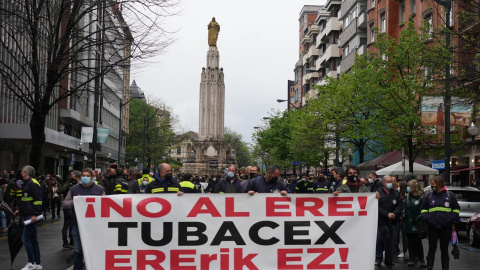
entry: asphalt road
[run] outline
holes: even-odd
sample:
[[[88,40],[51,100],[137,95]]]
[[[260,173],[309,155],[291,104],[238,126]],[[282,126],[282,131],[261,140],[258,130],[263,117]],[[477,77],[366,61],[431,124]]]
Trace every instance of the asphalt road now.
[[[65,261],[73,255],[73,250],[62,250],[61,230],[63,225],[63,219],[52,222],[50,219],[39,224],[38,235],[40,246],[43,269],[50,270],[60,270],[73,269],[72,264],[69,264]],[[451,257],[450,265],[450,269],[454,270],[471,269],[479,269],[480,261],[480,248],[472,248],[468,245],[465,231],[459,234],[460,246],[460,260],[454,260]],[[12,266],[10,266],[10,255],[8,247],[7,233],[0,233],[0,270],[19,269],[23,268],[27,261],[27,257],[24,247],[19,253]],[[383,265],[379,267],[375,267],[376,270],[385,269],[416,269],[407,266],[407,263],[401,258],[397,258],[396,265],[392,267],[388,267]],[[441,269],[440,260],[440,250],[436,251],[436,264],[434,269]],[[428,248],[428,244],[425,239],[423,243],[426,254]],[[363,269],[360,265],[354,267],[350,266],[350,270]]]

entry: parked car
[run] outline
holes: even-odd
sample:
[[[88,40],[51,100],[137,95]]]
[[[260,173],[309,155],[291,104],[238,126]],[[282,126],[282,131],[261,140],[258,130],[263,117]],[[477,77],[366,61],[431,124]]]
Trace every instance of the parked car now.
[[[480,246],[480,213],[477,213],[468,220],[467,225],[467,232],[469,243],[472,246],[476,247]]]
[[[447,190],[451,192],[455,195],[460,206],[460,211],[459,220],[455,223],[455,227],[457,231],[467,231],[467,223],[470,218],[480,211],[480,191],[476,188],[471,187],[467,187],[447,186]],[[425,195],[431,192],[430,186],[424,187]]]

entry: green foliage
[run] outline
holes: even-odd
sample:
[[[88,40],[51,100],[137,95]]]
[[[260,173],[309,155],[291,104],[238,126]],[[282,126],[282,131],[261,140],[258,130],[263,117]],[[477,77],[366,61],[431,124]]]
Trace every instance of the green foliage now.
[[[152,164],[156,164],[166,156],[166,152],[174,142],[175,138],[175,134],[172,128],[172,120],[170,112],[155,107],[147,104],[139,100],[133,99],[130,103],[130,132],[127,138],[127,142],[126,151],[134,156],[138,157],[139,162],[146,160],[144,166]]]
[[[224,140],[229,144],[234,147],[236,156],[236,160],[239,168],[246,166],[253,165],[253,157],[250,148],[248,144],[241,139],[243,139],[242,135],[234,131],[233,129],[226,127],[224,131]]]

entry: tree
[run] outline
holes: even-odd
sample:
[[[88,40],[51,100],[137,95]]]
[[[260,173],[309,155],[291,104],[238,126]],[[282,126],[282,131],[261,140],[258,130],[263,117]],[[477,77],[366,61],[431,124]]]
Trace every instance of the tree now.
[[[246,166],[248,166],[253,164],[253,160],[251,152],[247,143],[242,140],[243,139],[242,135],[236,132],[230,128],[226,127],[224,131],[224,140],[229,144],[234,147],[236,156],[236,160],[239,168]]]
[[[28,0],[22,1],[2,0],[0,4],[0,56],[6,61],[0,61],[0,76],[8,95],[12,96],[24,105],[28,110],[25,116],[30,122],[31,142],[30,165],[38,168],[43,158],[42,152],[45,139],[46,118],[50,111],[68,98],[74,99],[84,95],[95,95],[95,100],[100,100],[102,95],[107,94],[102,91],[105,78],[109,76],[115,83],[117,78],[129,74],[130,59],[143,60],[162,52],[172,41],[160,23],[163,16],[175,14],[174,9],[178,0],[125,0],[121,1],[101,0]]]
[[[175,142],[176,136],[172,128],[176,120],[169,111],[161,108],[161,104],[152,102],[148,104],[136,99],[131,101],[130,114],[130,133],[127,137],[127,145],[126,147],[127,153],[131,153],[144,163],[145,167],[149,168],[151,164],[157,165],[160,161],[166,159],[168,155],[167,152]]]
[[[426,99],[433,96],[441,96],[442,82],[445,73],[444,68],[448,60],[450,52],[440,45],[430,42],[432,36],[430,32],[422,28],[416,29],[413,21],[410,17],[406,29],[402,31],[399,40],[379,33],[378,38],[374,45],[377,51],[370,54],[368,58],[359,58],[359,65],[373,69],[376,75],[369,78],[378,86],[378,96],[382,97],[381,101],[376,104],[376,111],[385,117],[388,128],[385,141],[388,148],[393,149],[400,149],[404,148],[409,158],[410,171],[413,171],[413,163],[419,153],[438,150],[442,149],[442,137],[444,127],[440,126],[435,127],[423,126],[422,121],[422,107]],[[436,128],[440,131],[432,134],[432,128]]]
[[[257,146],[254,149],[255,157],[264,160],[268,160],[269,163],[275,163],[285,168],[290,167],[291,161],[293,161],[293,155],[289,145],[291,144],[293,127],[291,116],[288,111],[286,111],[273,113],[268,121],[268,126],[262,129],[258,129],[253,135],[254,140]]]

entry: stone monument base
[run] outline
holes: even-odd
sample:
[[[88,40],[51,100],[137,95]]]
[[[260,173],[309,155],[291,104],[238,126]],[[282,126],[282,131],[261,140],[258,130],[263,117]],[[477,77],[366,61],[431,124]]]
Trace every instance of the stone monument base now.
[[[236,161],[234,157],[234,148],[222,140],[215,140],[211,139],[206,141],[195,141],[192,146],[194,153],[194,155],[185,159],[182,169],[182,173],[196,173],[200,175],[214,175],[218,173],[223,175],[226,168],[232,165],[236,165]]]

